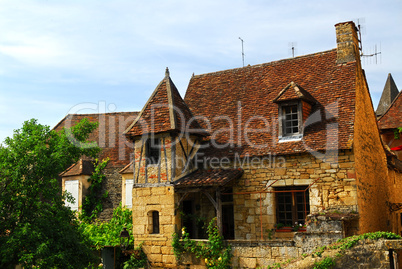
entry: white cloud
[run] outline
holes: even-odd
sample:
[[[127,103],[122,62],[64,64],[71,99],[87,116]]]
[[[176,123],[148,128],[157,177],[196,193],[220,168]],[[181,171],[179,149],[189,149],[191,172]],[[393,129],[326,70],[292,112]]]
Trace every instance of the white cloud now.
[[[8,91],[15,95],[7,102],[16,102],[8,113],[20,113],[23,120],[29,119],[32,115],[40,117],[46,122],[54,122],[49,116],[57,114],[65,107],[70,107],[80,102],[95,102],[102,100],[115,103],[119,107],[136,109],[144,104],[149,95],[163,77],[165,67],[169,66],[174,82],[183,95],[192,73],[198,74],[241,66],[241,44],[238,37],[243,37],[246,64],[256,64],[291,57],[289,42],[297,42],[296,55],[300,55],[335,48],[335,23],[365,17],[366,35],[362,36],[364,48],[369,48],[382,42],[382,65],[365,65],[369,84],[376,100],[383,87],[387,74],[391,71],[397,84],[402,85],[401,55],[400,50],[402,39],[402,3],[396,0],[316,1],[217,0],[191,1],[178,0],[132,1],[127,0],[109,1],[90,0],[80,1],[0,0],[0,62],[0,91]],[[47,104],[34,103],[29,100],[49,100]],[[17,101],[22,94],[27,100],[23,105]]]

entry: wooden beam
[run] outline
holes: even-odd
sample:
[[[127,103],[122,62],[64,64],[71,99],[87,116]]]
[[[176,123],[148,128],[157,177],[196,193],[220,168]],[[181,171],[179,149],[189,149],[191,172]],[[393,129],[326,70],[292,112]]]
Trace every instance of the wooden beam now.
[[[163,137],[163,144],[164,156],[165,160],[166,178],[167,182],[169,182],[169,176],[168,169],[167,156],[165,144],[165,137]]]
[[[144,141],[145,140],[141,139],[141,143],[142,141],[141,146],[140,157],[139,161],[138,170],[137,176],[136,183],[138,183],[138,177],[139,179],[141,165],[142,157],[143,153]],[[134,162],[135,160],[135,154],[134,156]]]
[[[223,234],[222,214],[222,210],[221,193],[219,187],[216,191],[216,199],[217,207],[216,211],[217,219],[217,225],[221,235]]]

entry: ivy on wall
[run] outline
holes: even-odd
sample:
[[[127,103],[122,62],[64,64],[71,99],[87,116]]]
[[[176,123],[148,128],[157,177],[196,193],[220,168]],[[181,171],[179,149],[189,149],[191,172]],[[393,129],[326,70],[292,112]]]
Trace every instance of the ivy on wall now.
[[[106,158],[101,161],[95,158],[94,165],[94,171],[88,181],[91,184],[88,189],[88,193],[85,197],[82,204],[82,210],[80,216],[80,220],[84,221],[89,222],[97,218],[98,214],[103,211],[103,206],[102,201],[108,197],[108,192],[106,191],[102,192],[102,183],[105,178],[103,171],[107,164],[110,158]]]
[[[100,249],[106,246],[110,246],[115,247],[120,245],[120,238],[119,236],[124,227],[126,228],[130,235],[130,245],[129,249],[132,249],[134,244],[134,239],[132,233],[132,211],[129,209],[124,207],[120,204],[116,209],[115,207],[112,218],[109,222],[103,222],[96,220],[90,222],[86,221],[81,221],[80,228],[90,241],[92,246],[96,248],[96,249]]]
[[[394,137],[395,139],[399,139],[402,132],[402,127],[397,127],[399,128],[394,129]]]
[[[223,237],[220,233],[216,223],[216,218],[212,219],[207,228],[208,240],[207,242],[198,242],[189,238],[189,233],[186,232],[185,227],[183,227],[182,232],[182,237],[180,238],[178,234],[174,233],[173,236],[172,247],[173,245],[174,254],[179,262],[183,254],[188,253],[192,253],[198,258],[203,258],[207,267],[212,269],[223,269],[230,268],[232,255],[231,250],[231,246],[224,243]]]

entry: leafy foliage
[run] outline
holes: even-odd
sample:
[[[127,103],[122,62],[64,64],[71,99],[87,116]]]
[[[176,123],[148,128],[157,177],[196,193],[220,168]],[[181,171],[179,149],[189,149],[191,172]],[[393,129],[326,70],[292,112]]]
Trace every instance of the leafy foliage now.
[[[314,263],[314,268],[312,269],[328,269],[333,268],[336,264],[335,259],[330,257],[327,257],[322,260]]]
[[[97,123],[91,123],[87,120],[83,120],[70,130],[65,130],[59,133],[44,125],[39,124],[33,119],[24,123],[21,129],[15,130],[12,138],[7,138],[0,149],[0,268],[12,268],[17,264],[22,264],[26,267],[38,266],[42,268],[82,268],[90,262],[92,254],[83,235],[79,232],[78,225],[75,215],[70,209],[64,206],[64,200],[67,196],[61,195],[61,189],[57,179],[59,174],[77,161],[83,155],[94,157],[101,149],[89,145],[86,141],[90,133],[97,127]],[[78,147],[69,141],[78,142],[85,147]]]
[[[377,231],[378,232],[373,232],[349,237],[338,240],[336,244],[317,247],[311,254],[312,257],[322,257],[325,250],[330,249],[338,250],[334,257],[326,257],[314,263],[314,269],[322,269],[333,268],[336,264],[336,260],[344,255],[345,250],[350,249],[356,245],[359,241],[367,239],[376,240],[383,238],[384,239],[402,239],[402,237],[398,235],[391,232]],[[267,269],[282,268],[286,267],[291,261],[286,261],[288,262],[276,263],[267,267]],[[308,255],[302,253],[302,258],[306,258]]]
[[[207,228],[208,240],[207,242],[197,242],[189,238],[189,232],[188,234],[183,226],[182,232],[182,236],[181,241],[179,236],[175,232],[173,235],[173,240],[172,244],[176,258],[180,261],[182,254],[187,252],[194,253],[197,258],[204,258],[207,268],[219,269],[230,268],[232,255],[230,245],[227,246],[224,244],[223,237],[220,233],[218,228],[216,224],[216,218],[212,219]]]
[[[120,203],[119,207],[115,208],[112,218],[109,222],[103,222],[96,220],[92,222],[82,221],[80,224],[80,228],[84,235],[88,237],[90,241],[92,246],[98,249],[107,246],[111,246],[115,247],[120,245],[120,239],[119,235],[125,226],[130,235],[130,238],[133,238],[132,233],[132,211],[129,209],[121,206]],[[133,245],[130,246],[133,247]]]
[[[142,268],[146,266],[147,262],[147,257],[145,253],[142,249],[142,243],[137,247],[135,248],[133,254],[131,254],[130,259],[125,262],[123,266],[123,269],[133,269]]]
[[[103,206],[102,202],[108,195],[107,191],[102,194],[102,183],[105,178],[103,171],[107,164],[110,158],[107,158],[101,161],[95,158],[94,165],[94,171],[91,176],[88,180],[91,184],[88,189],[88,193],[85,197],[82,204],[82,210],[79,218],[83,221],[89,222],[97,217],[99,213],[103,211]]]
[[[402,127],[397,127],[399,128],[394,129],[394,137],[395,139],[399,139],[402,132]]]

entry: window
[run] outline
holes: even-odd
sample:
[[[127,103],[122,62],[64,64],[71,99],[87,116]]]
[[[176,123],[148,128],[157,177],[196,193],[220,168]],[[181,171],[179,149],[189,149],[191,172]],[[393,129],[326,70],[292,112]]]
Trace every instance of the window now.
[[[128,208],[132,208],[132,194],[133,184],[134,180],[132,179],[126,179],[125,182],[125,206]]]
[[[148,139],[146,143],[146,164],[149,165],[159,164],[160,154],[160,140],[157,138],[150,138],[152,139]]]
[[[299,132],[299,127],[298,106],[296,105],[290,105],[282,107],[282,111],[283,135],[286,136],[296,134],[300,133]]]
[[[71,208],[71,210],[75,210],[78,211],[79,203],[78,204],[79,196],[79,181],[77,180],[66,180],[65,183],[65,191],[69,193],[74,199],[74,202],[70,202],[66,200],[65,203],[66,206]]]
[[[152,211],[152,221],[151,226],[152,228],[151,233],[154,234],[159,234],[159,212],[157,211]]]
[[[304,191],[308,186],[293,186],[291,187],[283,187],[275,188],[276,193],[277,217],[277,223],[281,223],[287,226],[293,226],[295,223],[300,224],[304,224],[306,217],[309,213],[310,209],[309,202],[309,191]]]
[[[300,115],[300,111],[299,106],[296,102],[296,104],[286,105],[282,105],[281,108],[281,116],[282,132],[282,136],[292,136],[300,134],[301,132]]]

